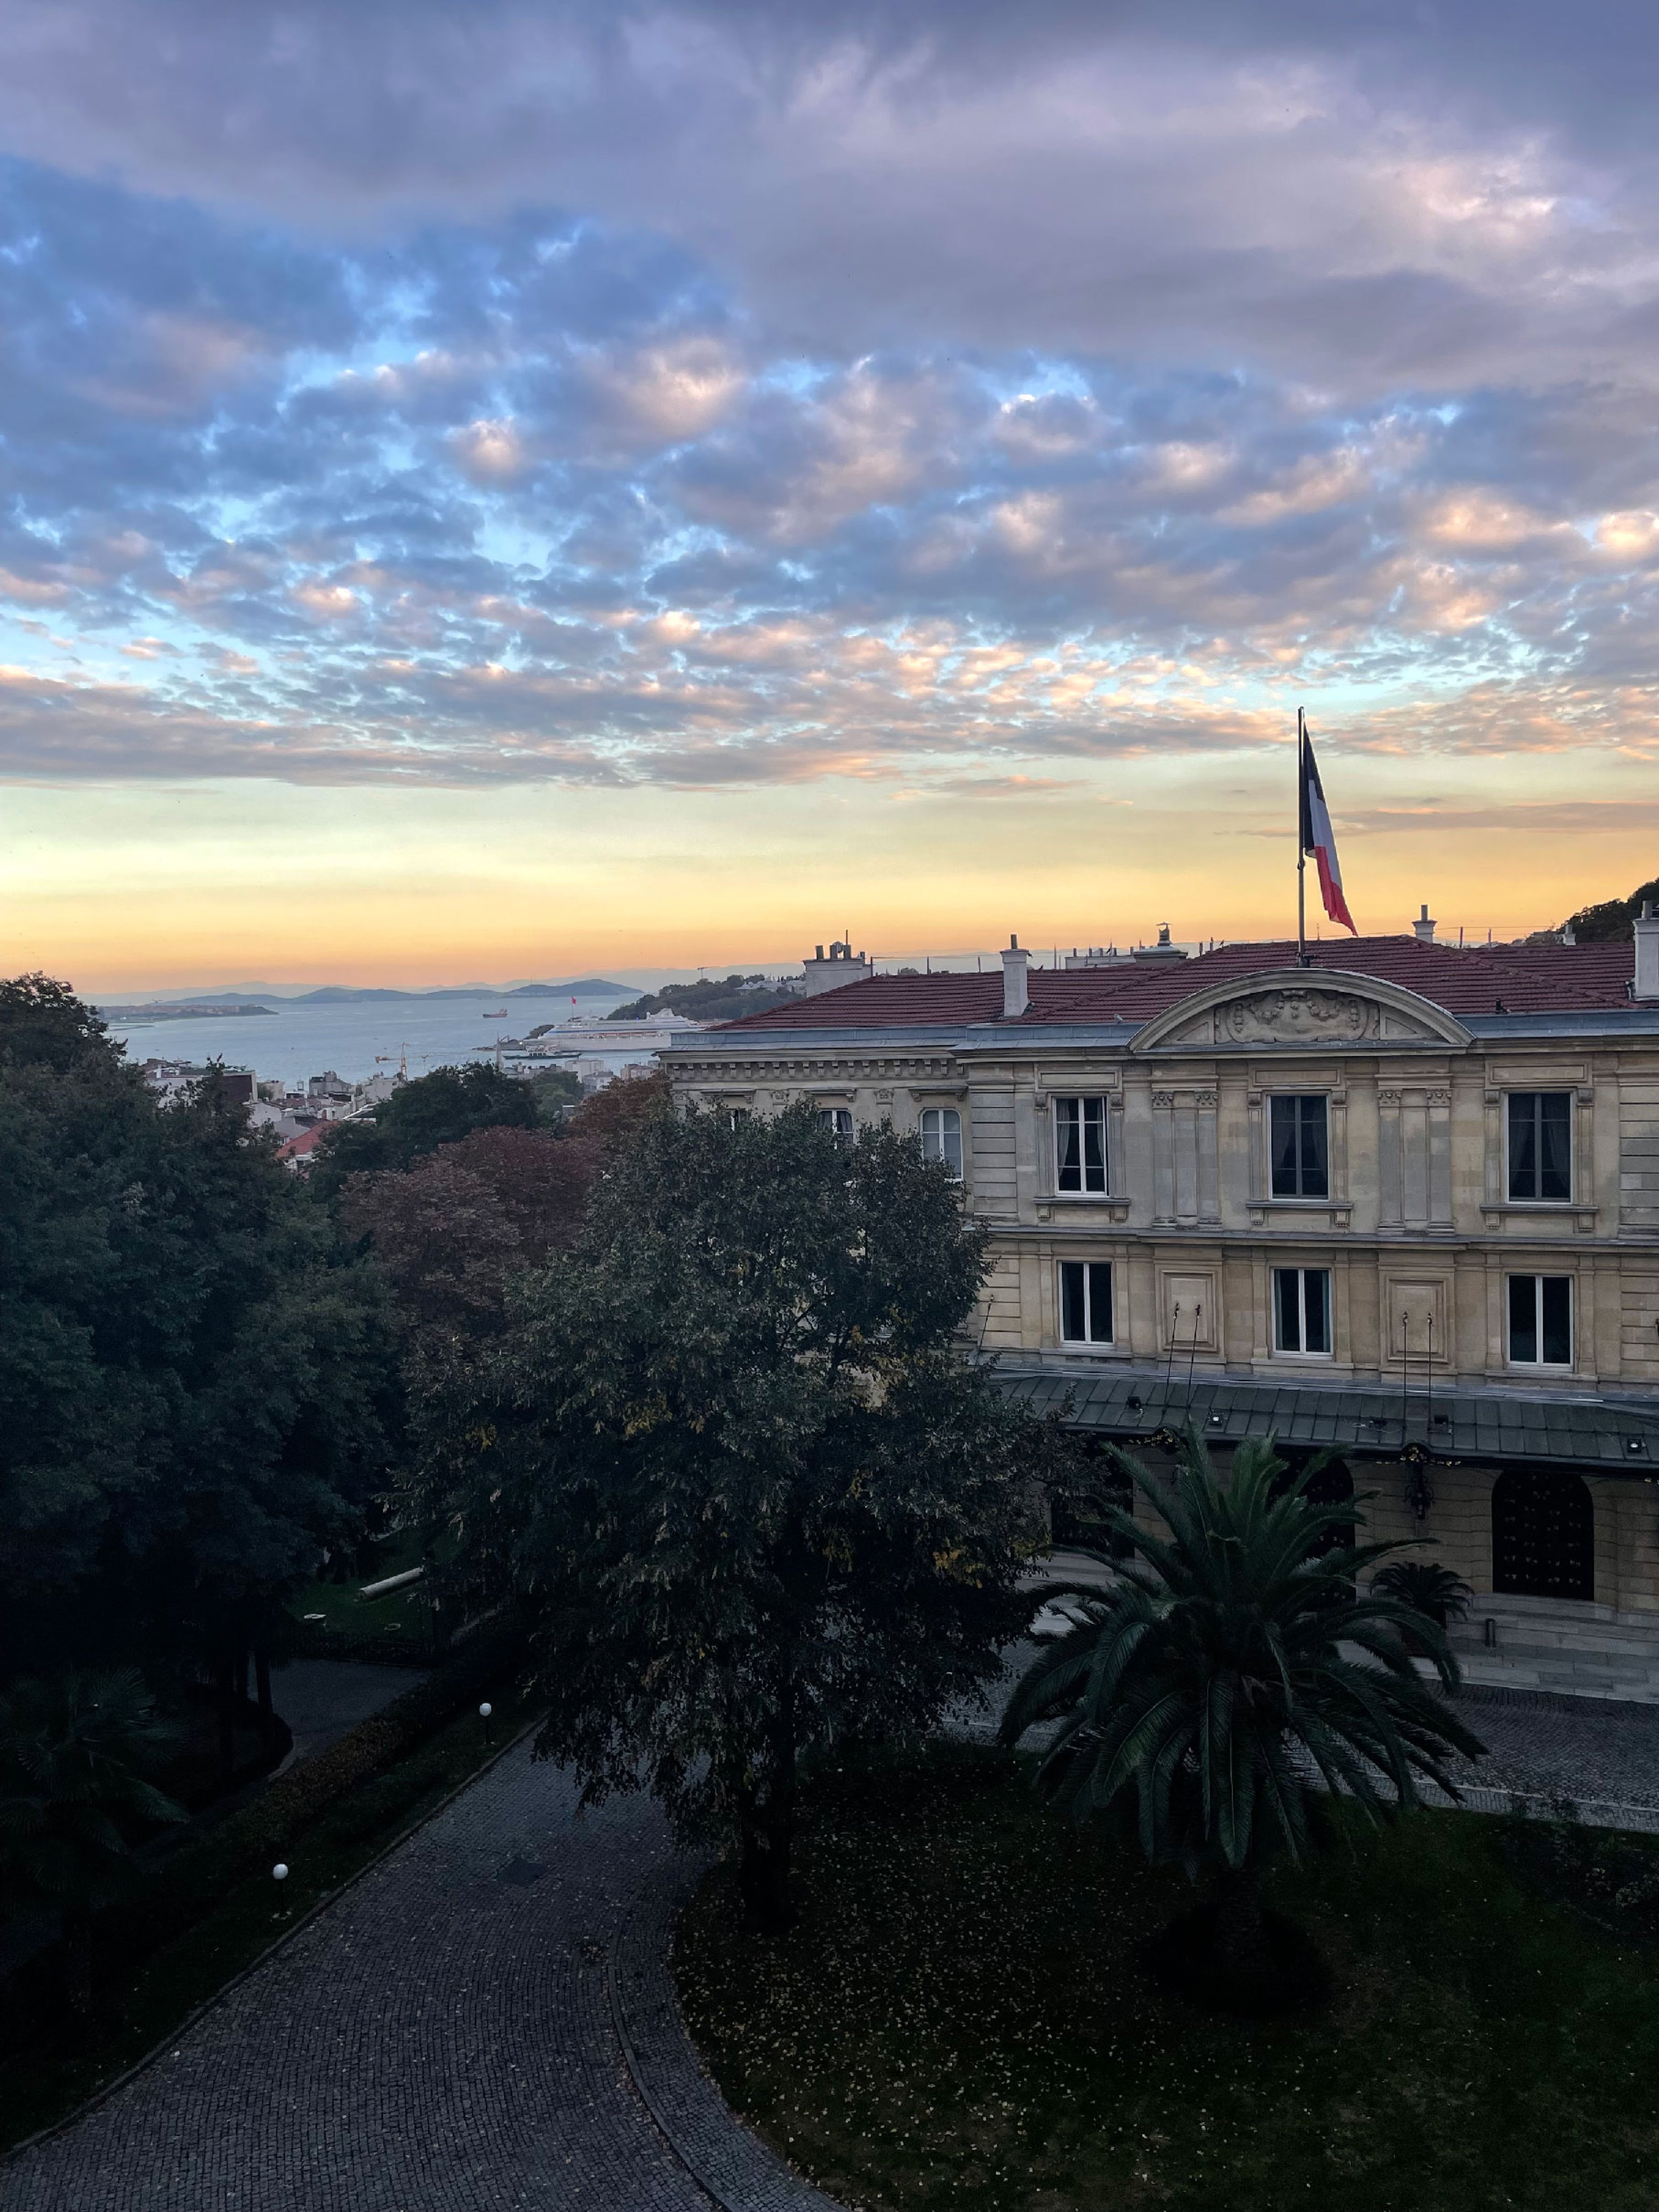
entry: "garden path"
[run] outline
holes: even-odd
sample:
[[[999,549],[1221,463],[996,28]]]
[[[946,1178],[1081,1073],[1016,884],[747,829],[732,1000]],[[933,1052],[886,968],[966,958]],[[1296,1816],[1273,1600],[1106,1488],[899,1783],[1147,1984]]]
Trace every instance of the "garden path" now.
[[[698,2065],[677,2019],[665,1960],[672,1914],[696,1866],[676,1853],[662,1817],[647,1800],[622,1800],[579,1816],[571,1778],[519,1746],[233,1990],[162,2057],[76,2123],[9,2163],[0,2179],[5,2212],[707,2212],[711,2203],[751,2212],[830,2212],[827,2200],[797,2179],[730,2115]],[[1465,1710],[1492,1749],[1489,1786],[1659,1809],[1659,1711],[1626,1705],[1476,1690]]]
[[[64,2131],[23,2152],[0,2173],[5,2212],[704,2212],[720,2202],[745,2212],[828,2212],[827,2200],[794,2179],[729,2112],[699,2069],[674,2013],[664,1960],[669,1920],[690,1872],[653,1804],[632,1798],[578,1816],[569,1776],[530,1759],[527,1744],[514,1748],[435,1819],[401,1844],[179,2038],[173,2048]],[[632,2075],[617,2031],[620,2016],[629,2036]],[[644,2099],[674,2132],[678,2157]],[[714,2185],[701,2187],[684,2156]]]

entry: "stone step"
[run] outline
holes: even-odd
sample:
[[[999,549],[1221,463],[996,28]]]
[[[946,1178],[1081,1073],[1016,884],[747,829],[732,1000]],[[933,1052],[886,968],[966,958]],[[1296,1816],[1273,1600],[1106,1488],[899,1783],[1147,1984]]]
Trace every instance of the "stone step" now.
[[[1477,1603],[1468,1620],[1454,1625],[1449,1633],[1455,1648],[1465,1651],[1485,1645],[1485,1622],[1490,1618],[1496,1625],[1500,1647],[1522,1646],[1531,1650],[1580,1655],[1592,1654],[1623,1661],[1659,1664],[1659,1627],[1627,1615],[1596,1618],[1569,1618],[1528,1611],[1523,1613]]]
[[[1528,1691],[1605,1701],[1659,1705],[1659,1680],[1645,1670],[1638,1671],[1574,1665],[1550,1658],[1486,1652],[1459,1655],[1465,1685]]]

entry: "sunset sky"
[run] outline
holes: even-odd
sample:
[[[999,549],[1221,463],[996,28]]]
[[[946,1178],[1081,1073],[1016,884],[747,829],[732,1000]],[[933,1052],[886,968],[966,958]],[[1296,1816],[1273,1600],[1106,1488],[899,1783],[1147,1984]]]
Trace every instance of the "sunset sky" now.
[[[1294,714],[1307,707],[1360,927],[1401,930],[1425,899],[1446,931],[1514,935],[1659,872],[1659,165],[1650,7],[1265,4],[617,4],[9,0],[0,29],[0,968],[45,968],[97,990],[252,978],[407,981],[786,961],[842,928],[879,953],[993,945],[1280,933],[1294,924]]]

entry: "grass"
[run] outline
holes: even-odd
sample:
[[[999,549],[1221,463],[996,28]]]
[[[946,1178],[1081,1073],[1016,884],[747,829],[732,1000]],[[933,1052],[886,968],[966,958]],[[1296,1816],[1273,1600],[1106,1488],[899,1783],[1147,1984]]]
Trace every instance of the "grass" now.
[[[431,1663],[433,1644],[432,1618],[421,1583],[372,1601],[363,1601],[358,1593],[363,1582],[386,1578],[422,1564],[419,1538],[402,1534],[380,1547],[368,1574],[344,1581],[319,1580],[303,1588],[289,1607],[298,1627],[295,1648],[297,1656],[339,1657],[395,1663]]]
[[[67,2116],[98,2088],[136,2062],[319,1902],[330,1896],[391,1844],[420,1824],[444,1798],[494,1755],[476,1712],[467,1711],[379,1776],[361,1784],[329,1805],[289,1850],[289,1876],[279,1886],[266,1871],[235,1885],[185,1934],[100,1991],[100,2031],[92,2048],[73,2057],[39,2049],[0,2066],[0,2149]],[[529,1717],[507,1690],[493,1692],[492,1747],[500,1748]]]
[[[828,1776],[812,1794],[800,1860],[799,1925],[781,1942],[743,1933],[728,1872],[717,1869],[682,1920],[674,1963],[684,2017],[726,2095],[799,2168],[848,2205],[994,2212],[1092,2212],[1155,2206],[1179,2212],[1281,2212],[1294,2205],[1358,2212],[1554,2212],[1565,2203],[1614,2212],[1659,2206],[1659,1962],[1524,1888],[1505,1860],[1498,1824],[1472,1814],[1422,1814],[1376,1838],[1356,1829],[1332,1856],[1276,1881],[1274,1899],[1311,1928],[1335,1967],[1338,1993],[1328,2009],[1295,2020],[1246,2025],[1201,2014],[1158,1990],[1133,1963],[1136,1942],[1191,1902],[1188,1887],[1097,1831],[1079,1832],[1042,1808],[1020,1773],[993,1755],[963,1753],[878,1776]]]

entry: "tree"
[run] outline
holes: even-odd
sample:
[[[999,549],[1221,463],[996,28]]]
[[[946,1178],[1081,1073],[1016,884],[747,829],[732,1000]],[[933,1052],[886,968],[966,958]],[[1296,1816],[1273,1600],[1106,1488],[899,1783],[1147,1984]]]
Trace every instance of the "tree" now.
[[[401,1310],[423,1339],[452,1340],[497,1330],[503,1324],[507,1285],[516,1273],[544,1265],[551,1253],[574,1243],[604,1151],[598,1138],[558,1138],[544,1131],[494,1126],[424,1154],[402,1172],[351,1176],[342,1196],[342,1217],[352,1234],[369,1237],[374,1255],[392,1282]]]
[[[1001,1732],[1010,1746],[1041,1721],[1060,1723],[1037,1770],[1042,1786],[1075,1819],[1131,1809],[1146,1856],[1212,1881],[1212,1904],[1182,1930],[1195,1942],[1202,1979],[1219,2001],[1249,2010],[1289,1998],[1284,1947],[1263,1912],[1260,1876],[1276,1854],[1300,1862],[1316,1841],[1309,1797],[1314,1775],[1374,1820],[1416,1803],[1424,1778],[1456,1796],[1447,1754],[1480,1755],[1483,1747],[1415,1672],[1407,1643],[1430,1658],[1445,1691],[1455,1689],[1459,1674],[1442,1627],[1395,1596],[1357,1589],[1354,1577],[1403,1546],[1352,1543],[1353,1501],[1316,1505],[1306,1497],[1318,1460],[1287,1486],[1271,1438],[1241,1444],[1224,1486],[1197,1432],[1188,1431],[1169,1485],[1121,1452],[1120,1462],[1169,1530],[1164,1536],[1114,1506],[1106,1516],[1128,1552],[1109,1589],[1073,1587],[1063,1594],[1077,1625],[1031,1666],[1009,1704]],[[1164,1955],[1192,1963],[1180,1942]]]
[[[306,1181],[312,1194],[330,1200],[337,1197],[349,1175],[406,1168],[417,1158],[485,1127],[535,1128],[540,1118],[535,1097],[528,1085],[483,1062],[459,1067],[441,1067],[419,1079],[400,1084],[371,1115],[337,1124],[318,1146]]]
[[[128,1853],[134,1824],[172,1823],[188,1818],[183,1808],[144,1779],[143,1770],[170,1735],[137,1672],[125,1670],[21,1681],[0,1702],[0,1888],[9,1914],[31,1903],[54,1909],[60,1917],[65,2002],[72,2021],[83,2031],[92,2008],[92,1916],[118,1895],[129,1877]]]
[[[27,976],[0,987],[0,1681],[23,1668],[131,1658],[211,1665],[228,1716],[239,1658],[264,1647],[285,1595],[314,1571],[325,1547],[351,1534],[368,1495],[384,1483],[396,1410],[392,1310],[374,1266],[353,1255],[213,1079],[164,1109],[65,986]]]
[[[693,982],[671,984],[617,1009],[613,1019],[643,1019],[659,1011],[703,1022],[723,1022],[782,1005],[798,994],[799,987],[772,981],[758,973],[748,975],[734,973],[723,979],[706,978]]]
[[[672,1089],[666,1071],[659,1066],[648,1073],[623,1073],[584,1098],[566,1123],[566,1133],[572,1139],[597,1141],[603,1146],[623,1142],[644,1123],[672,1111]]]
[[[734,1846],[749,1913],[769,1929],[786,1923],[799,1763],[853,1735],[890,1736],[924,1728],[999,1672],[998,1650],[1030,1617],[1016,1585],[1041,1533],[1031,1504],[1041,1431],[953,1346],[985,1276],[985,1234],[964,1222],[956,1187],[905,1138],[882,1130],[848,1146],[804,1107],[729,1127],[721,1116],[649,1115],[611,1155],[576,1248],[520,1287],[507,1334],[427,1413],[428,1497],[449,1516],[473,1587],[514,1598],[529,1618],[536,1687],[550,1706],[538,1751],[575,1763],[587,1802],[647,1782],[683,1833],[714,1833]]]
[[[1632,922],[1648,901],[1659,906],[1659,878],[1639,885],[1627,898],[1617,898],[1588,905],[1569,918],[1568,926],[1572,927],[1577,943],[1630,941]],[[1555,936],[1559,932],[1544,933],[1546,938]]]

